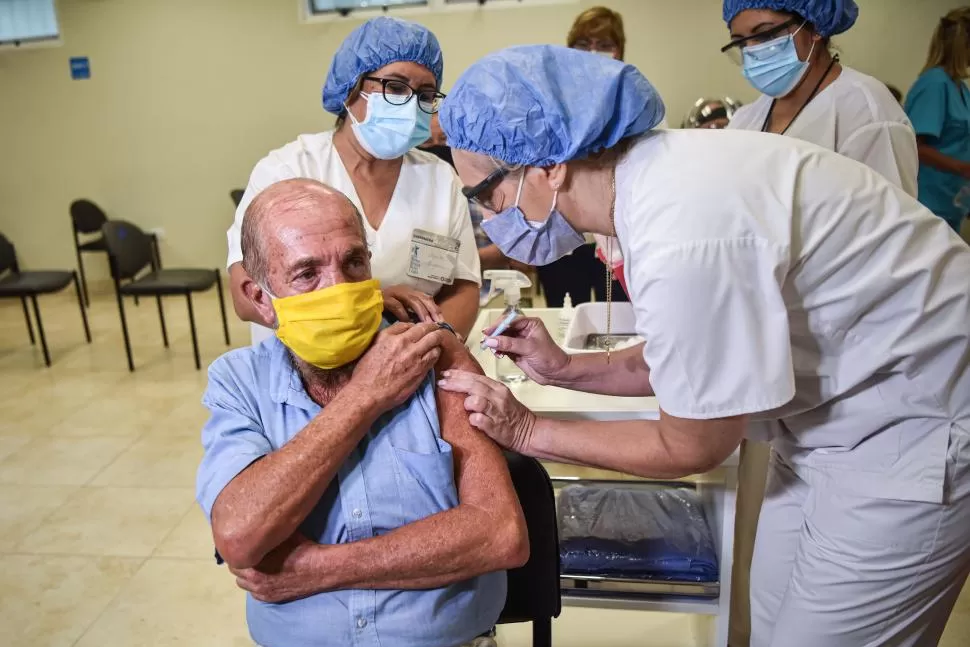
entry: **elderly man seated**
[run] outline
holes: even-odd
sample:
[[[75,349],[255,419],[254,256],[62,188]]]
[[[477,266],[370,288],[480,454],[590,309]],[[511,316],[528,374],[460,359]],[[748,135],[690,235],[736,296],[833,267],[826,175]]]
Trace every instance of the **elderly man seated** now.
[[[347,197],[313,180],[287,180],[268,187],[248,208],[242,231],[243,264],[252,280],[243,291],[277,335],[257,346],[229,352],[211,365],[204,402],[212,414],[202,433],[205,452],[198,474],[197,499],[210,520],[216,548],[247,592],[247,619],[252,638],[263,647],[388,646],[452,647],[467,643],[493,626],[506,600],[506,572],[528,560],[528,540],[523,517],[500,449],[470,427],[461,397],[436,390],[431,369],[478,368],[452,333],[434,324],[383,323],[381,293],[371,274],[361,217]]]

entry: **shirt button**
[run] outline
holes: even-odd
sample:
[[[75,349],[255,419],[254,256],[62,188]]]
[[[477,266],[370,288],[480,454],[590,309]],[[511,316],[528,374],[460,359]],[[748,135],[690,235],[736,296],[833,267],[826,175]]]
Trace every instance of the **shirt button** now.
[[[363,629],[365,628],[367,624],[367,620],[363,617],[359,617],[357,620],[356,624],[358,628],[359,629]]]
[[[352,511],[352,514],[355,519],[359,519],[363,516],[363,512],[359,508]]]

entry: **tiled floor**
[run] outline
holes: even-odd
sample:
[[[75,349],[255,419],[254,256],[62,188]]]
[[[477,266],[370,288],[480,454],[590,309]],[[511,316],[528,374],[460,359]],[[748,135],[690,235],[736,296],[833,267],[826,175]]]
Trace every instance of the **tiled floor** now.
[[[96,294],[89,313],[95,343],[85,344],[73,294],[43,297],[41,303],[54,365],[44,368],[39,349],[30,347],[18,302],[0,302],[0,644],[16,647],[77,647],[251,646],[245,627],[244,598],[227,572],[212,563],[208,527],[193,500],[194,471],[201,452],[197,435],[206,415],[199,401],[206,373],[194,370],[184,302],[178,298],[166,301],[171,349],[162,348],[155,305],[150,301],[129,309],[137,373],[127,373],[116,306],[110,294]],[[694,636],[702,627],[698,620],[676,615],[568,609],[554,628],[555,644],[564,647],[671,647],[696,644]],[[225,350],[214,293],[196,298],[203,363],[209,363]],[[948,647],[970,646],[970,595],[965,595],[949,625],[944,644]],[[528,627],[503,628],[499,640],[504,647],[528,646]],[[231,324],[235,343],[246,343],[249,331],[240,323]]]

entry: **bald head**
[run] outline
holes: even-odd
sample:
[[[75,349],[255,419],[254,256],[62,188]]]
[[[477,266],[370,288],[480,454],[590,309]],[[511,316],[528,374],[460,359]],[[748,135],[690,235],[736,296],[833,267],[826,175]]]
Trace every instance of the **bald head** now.
[[[314,261],[321,263],[330,251],[328,243],[339,242],[342,248],[361,247],[366,248],[366,236],[361,215],[351,201],[342,193],[320,182],[309,179],[291,179],[275,183],[257,195],[247,209],[242,223],[241,242],[244,269],[255,282],[268,287],[274,275],[286,273],[288,263],[297,262],[308,264]]]

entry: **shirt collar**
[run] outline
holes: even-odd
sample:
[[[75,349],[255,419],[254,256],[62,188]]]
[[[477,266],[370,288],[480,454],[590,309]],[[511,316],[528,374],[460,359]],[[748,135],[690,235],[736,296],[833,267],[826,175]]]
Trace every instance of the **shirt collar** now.
[[[290,355],[284,344],[275,336],[263,343],[264,348],[270,357],[269,395],[276,404],[288,404],[309,410],[317,406],[307,395],[299,374],[292,362]]]

